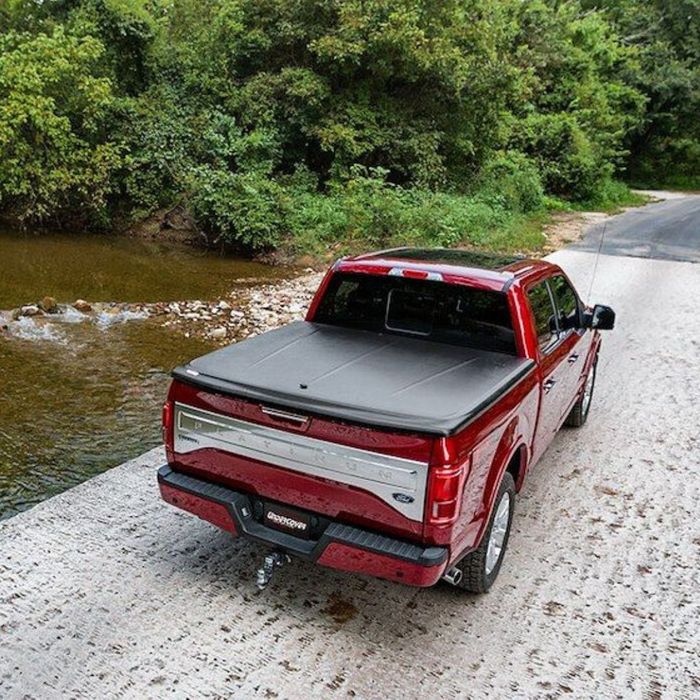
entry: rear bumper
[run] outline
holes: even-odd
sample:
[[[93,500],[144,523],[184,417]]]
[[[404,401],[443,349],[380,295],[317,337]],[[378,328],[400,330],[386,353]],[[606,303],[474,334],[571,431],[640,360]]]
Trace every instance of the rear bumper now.
[[[360,573],[416,586],[431,586],[440,579],[448,560],[448,549],[443,547],[424,547],[337,522],[330,522],[318,540],[308,540],[268,527],[254,518],[249,495],[175,471],[166,465],[158,470],[158,483],[163,500],[196,515],[237,536],[245,536],[278,548],[288,553],[331,568]]]

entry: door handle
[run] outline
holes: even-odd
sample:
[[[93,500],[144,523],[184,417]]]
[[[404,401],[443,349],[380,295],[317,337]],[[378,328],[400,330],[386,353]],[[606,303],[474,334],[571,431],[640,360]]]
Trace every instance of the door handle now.
[[[265,406],[261,406],[261,411],[270,417],[300,424],[305,424],[309,422],[309,416],[306,416],[280,410]]]
[[[548,394],[552,388],[553,388],[557,381],[551,378],[546,380],[543,384],[543,390],[545,394]]]
[[[579,358],[579,354],[577,353],[572,353],[569,357],[568,359],[568,363],[571,364],[575,363]]]

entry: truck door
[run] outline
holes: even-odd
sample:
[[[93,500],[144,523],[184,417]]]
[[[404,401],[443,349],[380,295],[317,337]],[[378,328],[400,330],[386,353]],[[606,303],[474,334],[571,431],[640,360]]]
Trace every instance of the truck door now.
[[[562,420],[569,398],[567,385],[569,378],[568,357],[573,351],[578,339],[575,334],[568,334],[561,332],[557,315],[557,311],[548,281],[544,280],[534,285],[526,291],[534,320],[538,343],[540,377],[542,385],[540,410],[532,448],[534,460],[537,460],[551,442]]]
[[[571,349],[566,360],[567,369],[565,381],[561,388],[563,403],[562,421],[566,418],[576,398],[583,379],[582,374],[590,348],[592,338],[591,333],[587,333],[583,327],[582,305],[572,285],[564,275],[558,274],[549,279],[549,285],[555,304],[560,335],[567,345],[571,345]]]

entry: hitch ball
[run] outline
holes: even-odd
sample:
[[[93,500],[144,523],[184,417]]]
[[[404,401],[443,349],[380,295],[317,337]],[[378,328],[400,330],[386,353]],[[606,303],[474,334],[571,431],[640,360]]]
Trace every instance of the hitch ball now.
[[[291,561],[291,558],[286,553],[279,551],[274,551],[267,554],[264,559],[262,566],[256,570],[256,585],[259,591],[264,590],[270,582],[276,569]]]

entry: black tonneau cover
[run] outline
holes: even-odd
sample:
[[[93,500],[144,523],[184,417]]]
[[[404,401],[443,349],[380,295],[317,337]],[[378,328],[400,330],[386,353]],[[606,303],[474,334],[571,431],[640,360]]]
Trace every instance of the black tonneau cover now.
[[[210,390],[300,411],[373,426],[441,435],[453,433],[491,404],[504,392],[528,373],[534,365],[533,361],[499,353],[431,342],[415,338],[306,322],[297,322],[215,351],[173,371],[176,379]]]

